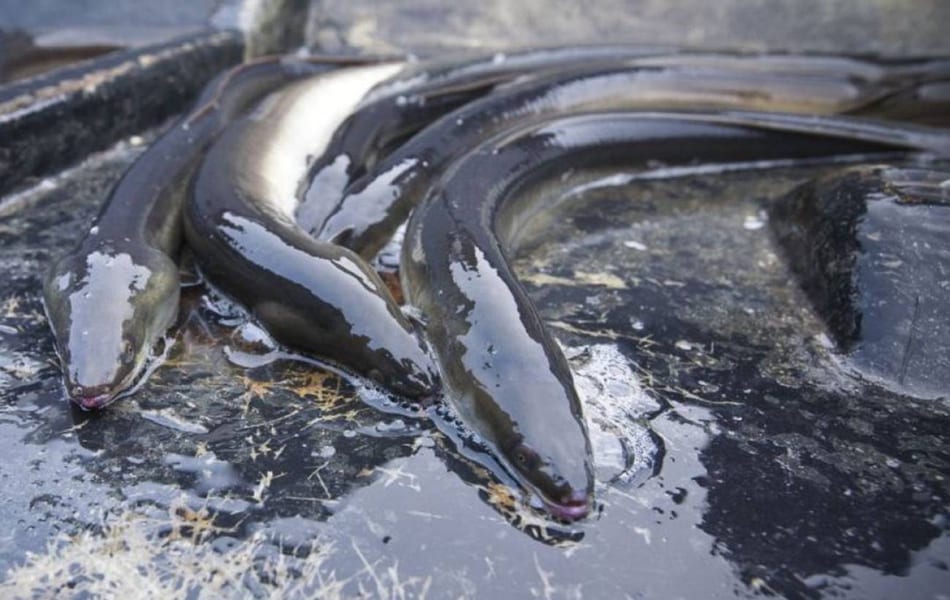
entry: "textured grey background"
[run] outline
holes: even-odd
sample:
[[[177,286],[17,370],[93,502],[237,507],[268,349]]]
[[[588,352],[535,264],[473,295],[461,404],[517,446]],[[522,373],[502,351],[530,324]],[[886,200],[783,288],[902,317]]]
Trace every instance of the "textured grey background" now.
[[[449,46],[471,47],[613,41],[726,48],[924,54],[950,51],[950,2],[939,0],[605,0],[578,2],[574,0],[417,0],[410,2],[395,0],[314,0],[310,36],[328,48],[343,43],[361,46],[422,49]]]
[[[681,44],[714,48],[775,49],[902,54],[943,53],[950,51],[950,36],[945,35],[950,21],[950,2],[939,0],[603,0],[580,2],[569,0],[311,0],[310,38],[328,48],[349,45],[378,48],[433,48],[451,46],[474,47],[593,41],[619,41],[656,44]],[[117,29],[192,27],[243,3],[238,0],[0,0],[0,28],[44,29],[70,27],[109,27]],[[296,0],[256,0],[242,4],[264,13]]]

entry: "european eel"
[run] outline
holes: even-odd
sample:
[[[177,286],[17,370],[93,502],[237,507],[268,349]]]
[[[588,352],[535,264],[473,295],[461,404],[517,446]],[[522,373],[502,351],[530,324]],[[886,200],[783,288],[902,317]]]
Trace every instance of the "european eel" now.
[[[445,394],[462,419],[527,492],[537,495],[553,516],[573,521],[589,513],[592,493],[591,449],[568,363],[508,263],[511,242],[524,218],[535,210],[528,201],[537,195],[518,193],[524,186],[569,170],[594,166],[641,167],[651,161],[675,163],[814,157],[893,150],[895,146],[812,133],[773,131],[750,126],[718,123],[699,114],[610,112],[569,116],[498,136],[460,158],[437,182],[410,219],[401,255],[401,277],[408,301],[426,315],[425,331],[439,362]]]
[[[318,233],[320,238],[333,240],[367,257],[375,254],[452,159],[492,134],[553,115],[595,109],[638,110],[675,108],[693,110],[757,109],[813,114],[871,111],[891,87],[857,86],[846,80],[752,73],[739,69],[674,69],[647,67],[632,69],[626,65],[577,70],[499,88],[494,94],[466,105],[435,121],[346,188],[345,195]],[[848,136],[868,135],[871,141],[897,141],[908,137],[907,131],[927,132],[932,130],[891,127],[885,124],[850,124],[844,121],[824,121],[832,129],[845,128]],[[823,125],[810,116],[756,115],[755,119],[762,127],[772,123],[775,128],[812,130]],[[921,133],[905,144],[923,147],[932,141],[930,133]]]
[[[529,74],[584,65],[635,59],[657,53],[656,49],[622,45],[591,45],[521,50],[506,54],[496,53],[471,57],[406,64],[397,74],[373,87],[354,111],[340,125],[321,156],[315,158],[306,177],[309,183],[296,214],[297,221],[306,230],[316,232],[334,205],[326,200],[341,197],[346,184],[403,141],[438,117],[490,92],[498,85]]]
[[[73,251],[54,263],[44,278],[43,290],[45,311],[56,341],[68,396],[84,409],[102,408],[143,380],[151,350],[176,319],[179,299],[178,267],[176,261],[182,236],[181,209],[187,186],[205,149],[226,125],[266,93],[290,81],[321,71],[340,59],[329,57],[294,59],[271,57],[234,67],[208,84],[190,112],[176,123],[134,162],[113,189],[90,230]]]
[[[230,126],[211,147],[197,175],[184,215],[186,237],[200,268],[212,284],[245,305],[277,342],[300,352],[326,359],[349,371],[369,379],[402,396],[413,399],[433,393],[437,380],[432,362],[378,275],[353,252],[312,238],[292,219],[297,202],[297,185],[306,171],[308,158],[320,153],[335,129],[372,85],[400,70],[399,63],[384,63],[343,69],[296,82],[267,97],[256,109]]]
[[[699,54],[686,51],[619,45],[592,45],[557,48],[519,50],[514,52],[490,54],[462,60],[421,63],[408,67],[390,80],[377,86],[338,130],[324,154],[315,161],[308,176],[310,183],[297,213],[298,224],[318,236],[328,216],[326,196],[341,197],[345,187],[417,131],[448,112],[481,97],[514,80],[537,77],[554,72],[563,76],[580,68],[616,66],[647,70],[672,69],[686,74],[694,70],[721,72],[728,78],[761,77],[773,83],[782,78],[791,78],[799,83],[792,95],[804,100],[810,91],[829,102],[833,99],[843,104],[837,112],[845,111],[845,104],[860,99],[862,107],[890,97],[890,101],[876,112],[898,114],[904,120],[939,125],[950,104],[944,101],[924,103],[914,101],[929,89],[925,83],[950,79],[950,61],[938,59],[875,61],[847,57],[813,56],[804,57],[773,54]],[[917,85],[924,89],[915,95]]]

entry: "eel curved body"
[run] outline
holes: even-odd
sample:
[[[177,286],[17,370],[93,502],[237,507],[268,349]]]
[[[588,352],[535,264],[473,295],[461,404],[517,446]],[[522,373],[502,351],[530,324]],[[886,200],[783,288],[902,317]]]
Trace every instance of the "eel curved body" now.
[[[224,126],[266,93],[287,82],[327,68],[319,57],[312,60],[269,58],[242,65],[220,75],[207,86],[189,114],[174,125],[135,161],[115,186],[93,225],[74,251],[54,263],[44,278],[43,292],[45,311],[55,338],[68,396],[85,409],[102,408],[130,389],[142,379],[151,350],[176,319],[179,297],[178,267],[176,259],[182,237],[181,210],[188,183],[205,149]]]
[[[507,54],[493,53],[446,60],[408,63],[396,74],[373,87],[361,102],[359,107],[342,123],[328,144],[324,154],[314,160],[307,177],[309,184],[296,215],[298,223],[305,229],[312,232],[322,223],[332,205],[327,203],[327,197],[340,198],[347,182],[363,173],[367,167],[436,118],[492,91],[495,87],[527,74],[620,60],[628,60],[658,53],[657,49],[618,45],[592,45],[520,50]]]
[[[818,56],[803,57],[772,54],[700,54],[686,51],[625,45],[585,45],[554,48],[535,48],[442,61],[427,61],[408,65],[392,78],[374,87],[354,113],[343,123],[327,148],[325,155],[316,159],[308,177],[311,181],[297,214],[298,223],[313,234],[318,233],[326,217],[326,195],[340,197],[346,185],[416,132],[446,113],[481,97],[514,80],[537,77],[556,72],[565,75],[576,69],[623,65],[632,70],[673,70],[686,73],[695,70],[716,71],[731,79],[737,77],[762,77],[772,81],[780,77],[791,77],[799,83],[793,95],[801,100],[810,91],[823,102],[854,103],[858,97],[864,102],[899,91],[906,91],[923,81],[948,78],[950,61],[916,60],[891,63],[842,57]],[[896,103],[895,110],[903,110],[904,119],[918,119],[940,110],[906,110],[909,97]],[[843,105],[836,113],[848,109]]]
[[[319,230],[319,237],[337,241],[365,257],[375,254],[452,159],[495,133],[555,115],[590,110],[647,110],[651,109],[718,110],[750,109],[824,115],[873,109],[886,89],[856,86],[847,80],[748,73],[733,65],[729,70],[608,67],[578,70],[500,88],[494,94],[461,107],[432,123],[346,189],[344,198]],[[846,136],[893,143],[923,149],[946,143],[946,138],[927,129],[858,121],[818,119],[810,116],[758,115],[753,117],[757,125],[776,129],[841,131]],[[723,121],[736,120],[723,113]]]
[[[918,102],[921,97],[931,98],[930,88],[950,79],[950,59],[873,60],[835,56],[800,56],[776,54],[698,53],[684,50],[617,45],[588,45],[556,48],[536,48],[443,61],[427,61],[407,66],[399,74],[375,87],[333,137],[325,155],[316,160],[308,177],[311,182],[298,212],[298,223],[313,234],[318,235],[327,217],[325,195],[341,196],[343,188],[416,132],[443,115],[516,80],[540,77],[555,71],[564,75],[581,68],[625,65],[629,69],[667,69],[686,73],[697,70],[720,72],[729,79],[762,77],[773,82],[778,78],[791,78],[799,84],[794,96],[804,98],[810,90],[821,101],[842,103],[834,112],[849,112],[856,108],[873,108],[874,113],[917,123],[939,125],[945,121],[950,105],[946,100]]]
[[[377,274],[351,251],[312,238],[293,221],[298,181],[305,175],[309,157],[320,153],[334,130],[372,85],[398,71],[400,64],[385,63],[340,70],[297,82],[267,97],[255,110],[229,127],[209,151],[196,179],[184,216],[186,236],[201,269],[213,284],[245,305],[275,340],[293,349],[330,360],[405,397],[414,398],[432,393],[437,379],[429,357]]]
[[[537,195],[516,193],[524,186],[569,170],[591,166],[641,167],[651,160],[674,164],[697,160],[706,162],[828,156],[894,150],[894,146],[828,136],[768,130],[704,120],[702,115],[613,112],[566,117],[499,136],[459,159],[434,187],[410,218],[401,258],[401,274],[407,299],[427,316],[426,333],[439,361],[446,397],[463,420],[527,492],[539,496],[551,514],[566,519],[582,518],[589,510],[592,491],[591,452],[580,405],[567,362],[508,263],[511,242],[525,218],[539,208],[527,205]]]

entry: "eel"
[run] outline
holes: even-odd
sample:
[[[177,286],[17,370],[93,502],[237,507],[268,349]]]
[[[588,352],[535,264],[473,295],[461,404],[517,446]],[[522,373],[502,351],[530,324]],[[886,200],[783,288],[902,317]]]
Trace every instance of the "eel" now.
[[[660,67],[631,69],[621,65],[558,74],[497,89],[496,93],[466,105],[438,119],[346,188],[345,195],[316,234],[341,244],[368,258],[377,252],[429,187],[434,179],[459,154],[494,133],[553,115],[592,109],[628,109],[673,108],[694,110],[761,109],[812,114],[830,114],[857,110],[880,99],[874,87],[862,88],[840,81],[715,69],[672,70]],[[853,121],[824,121],[822,126],[814,117],[761,115],[754,117],[759,124],[773,123],[775,128],[812,130],[818,127],[842,129],[847,136],[868,136],[872,140],[903,142],[909,147],[928,148],[928,144],[946,143],[946,138],[925,128],[897,127]]]
[[[484,448],[529,495],[537,496],[551,515],[568,520],[583,518],[590,510],[593,484],[590,445],[568,363],[509,264],[510,243],[526,216],[538,209],[529,203],[535,194],[517,194],[528,185],[570,170],[594,166],[621,166],[626,169],[661,161],[665,164],[829,156],[893,150],[895,146],[815,134],[776,131],[719,122],[702,114],[607,112],[563,117],[493,138],[462,157],[442,176],[410,218],[400,260],[403,288],[409,302],[426,316],[425,331],[440,366],[446,399]]]
[[[177,122],[135,161],[113,188],[94,223],[74,250],[53,264],[43,280],[44,307],[54,335],[68,397],[84,409],[103,408],[144,381],[151,351],[176,319],[179,297],[179,282],[176,258],[182,237],[181,210],[188,182],[205,149],[224,127],[265,94],[283,84],[326,69],[340,61],[334,58],[292,59],[272,57],[239,66],[211,80],[189,113]]]
[[[289,348],[333,362],[345,370],[375,382],[405,398],[416,399],[433,394],[438,380],[432,360],[378,275],[353,252],[312,238],[293,221],[298,182],[306,172],[309,157],[319,154],[334,130],[372,85],[400,70],[402,64],[390,62],[341,70],[302,80],[268,96],[257,108],[228,127],[209,150],[195,180],[184,214],[186,239],[203,274],[212,284],[244,305],[277,342]]]
[[[923,82],[916,86],[893,94],[881,100],[876,109],[890,118],[909,121],[942,127],[950,126],[950,78],[945,81],[931,81]]]
[[[621,45],[592,45],[548,48],[537,48],[469,57],[406,64],[398,73],[373,87],[366,95],[358,108],[341,124],[328,144],[323,155],[316,158],[310,167],[307,177],[309,184],[296,214],[297,221],[305,229],[312,232],[322,223],[332,205],[326,201],[328,197],[340,197],[346,184],[382,156],[436,118],[490,92],[498,85],[531,73],[648,56],[657,53],[658,49]]]
[[[687,74],[695,70],[721,72],[726,78],[759,77],[773,81],[789,77],[799,83],[792,95],[802,98],[810,91],[824,99],[835,98],[842,105],[832,112],[848,112],[895,95],[893,101],[877,110],[877,114],[892,114],[903,120],[939,124],[949,105],[935,103],[927,106],[914,102],[913,87],[932,81],[950,80],[950,61],[938,59],[887,61],[827,56],[794,56],[774,54],[702,54],[666,49],[618,45],[590,45],[496,53],[468,59],[420,63],[402,70],[398,75],[374,88],[358,109],[342,124],[322,156],[316,159],[308,176],[310,183],[296,215],[300,225],[317,236],[327,216],[327,196],[341,196],[343,188],[420,129],[446,113],[479,98],[512,81],[556,72],[563,75],[583,67],[623,65],[630,69],[669,69]]]

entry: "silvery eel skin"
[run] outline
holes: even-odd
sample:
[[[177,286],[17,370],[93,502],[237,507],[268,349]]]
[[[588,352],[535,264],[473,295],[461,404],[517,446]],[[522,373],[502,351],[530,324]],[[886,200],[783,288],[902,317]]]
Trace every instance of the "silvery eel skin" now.
[[[592,491],[591,449],[568,363],[508,263],[512,240],[525,219],[539,208],[530,204],[538,195],[516,193],[526,185],[579,167],[616,165],[627,169],[641,167],[653,160],[669,165],[698,161],[732,161],[825,156],[894,150],[895,146],[822,135],[768,130],[717,122],[700,114],[607,112],[561,118],[492,139],[458,160],[441,178],[410,218],[401,256],[401,274],[407,299],[427,316],[426,333],[439,361],[446,398],[457,410],[464,424],[473,431],[528,492],[538,495],[552,516],[570,520],[584,517],[590,510]]]
[[[577,68],[625,64],[630,68],[658,68],[666,62],[677,68],[712,65],[719,69],[744,73],[769,72],[814,77],[835,77],[839,86],[852,90],[857,83],[880,83],[894,75],[893,70],[871,62],[839,57],[808,57],[741,55],[699,55],[680,52],[674,49],[621,45],[581,45],[546,48],[531,48],[407,64],[398,74],[374,87],[355,110],[340,126],[322,155],[311,166],[308,178],[310,182],[297,214],[298,224],[316,235],[327,215],[327,197],[340,196],[346,184],[415,133],[442,115],[480,97],[513,80],[555,72],[563,74]],[[928,60],[909,63],[916,69],[910,74],[919,77],[918,71],[930,72]]]
[[[289,59],[274,57],[235,67],[209,83],[189,114],[174,125],[135,161],[114,188],[92,227],[73,252],[58,260],[45,275],[43,290],[46,313],[55,337],[69,398],[85,409],[103,408],[142,380],[151,350],[176,319],[179,297],[177,256],[182,235],[181,207],[188,183],[204,150],[223,127],[266,93],[289,81],[327,69],[335,58]]]
[[[315,233],[334,205],[328,198],[340,198],[347,182],[361,174],[380,157],[438,117],[492,91],[496,86],[527,74],[640,57],[651,56],[660,51],[654,48],[620,45],[591,45],[520,50],[506,54],[496,53],[406,64],[397,74],[374,86],[337,130],[321,156],[316,157],[307,174],[308,185],[296,214],[297,222],[307,230]]]
[[[320,238],[337,241],[367,258],[375,254],[452,159],[495,133],[555,115],[588,110],[646,110],[653,109],[718,110],[749,109],[825,115],[848,112],[878,114],[884,109],[879,102],[893,92],[890,85],[856,84],[850,78],[802,76],[795,71],[776,75],[756,71],[734,58],[725,69],[718,67],[687,68],[645,67],[632,68],[625,64],[582,69],[534,79],[498,88],[494,93],[459,108],[432,123],[346,188],[345,196],[319,231]],[[929,149],[932,144],[946,143],[946,137],[928,128],[846,120],[821,119],[810,116],[760,115],[753,117],[759,126],[780,129],[841,131],[845,136],[905,144],[910,148]],[[875,81],[886,79],[880,74]],[[724,112],[721,119],[730,120]]]
[[[210,149],[194,183],[193,194],[184,211],[186,238],[202,271],[213,284],[245,305],[275,340],[292,349],[329,360],[404,397],[415,398],[433,393],[437,380],[433,366],[410,325],[375,272],[351,251],[312,238],[292,219],[297,203],[297,186],[306,171],[308,159],[321,153],[334,130],[371,86],[399,70],[401,64],[385,63],[343,69],[298,82],[268,96],[255,110],[230,126]]]
[[[311,181],[296,215],[300,225],[315,235],[320,235],[331,207],[326,197],[341,197],[344,188],[356,178],[366,183],[365,171],[430,122],[515,80],[533,79],[554,73],[563,77],[584,68],[623,66],[630,70],[668,70],[690,80],[692,72],[719,73],[729,81],[760,79],[768,89],[751,91],[746,98],[733,98],[732,108],[752,108],[771,99],[773,111],[793,103],[779,98],[784,91],[800,102],[797,111],[807,110],[812,103],[823,114],[864,110],[919,123],[940,124],[950,110],[950,102],[940,90],[950,77],[950,59],[928,59],[879,61],[833,56],[794,56],[775,54],[698,54],[693,52],[623,45],[591,45],[519,50],[437,62],[427,61],[407,66],[398,75],[376,86],[336,132],[324,155],[316,159],[307,178]],[[640,104],[663,108],[660,104],[644,98]],[[465,146],[454,143],[450,146],[461,149]]]

